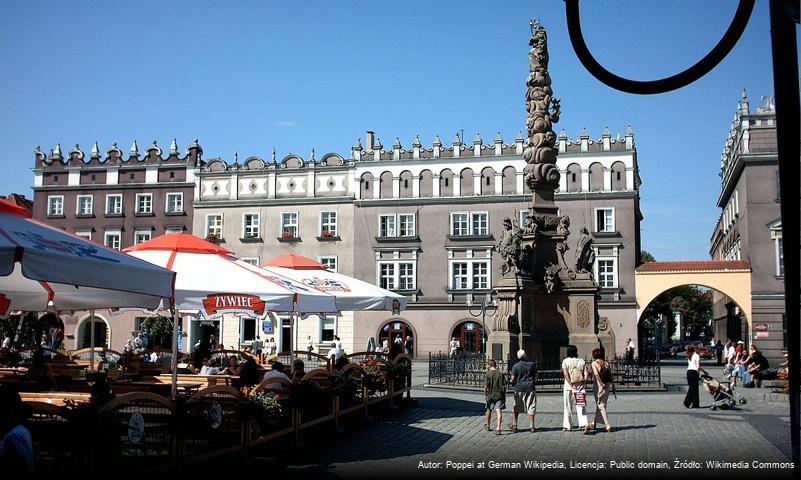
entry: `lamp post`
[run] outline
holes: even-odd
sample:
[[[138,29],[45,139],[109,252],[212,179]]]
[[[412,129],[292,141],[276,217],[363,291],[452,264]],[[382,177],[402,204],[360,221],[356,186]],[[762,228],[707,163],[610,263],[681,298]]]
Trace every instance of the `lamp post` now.
[[[482,334],[482,352],[485,358],[487,357],[486,343],[487,337],[485,322],[487,314],[494,315],[497,310],[497,292],[494,290],[490,290],[489,297],[490,301],[487,302],[487,296],[482,296],[480,302],[476,305],[481,309],[477,312],[473,311],[473,302],[468,298],[467,305],[468,314],[476,318],[481,317],[482,327],[481,336]]]

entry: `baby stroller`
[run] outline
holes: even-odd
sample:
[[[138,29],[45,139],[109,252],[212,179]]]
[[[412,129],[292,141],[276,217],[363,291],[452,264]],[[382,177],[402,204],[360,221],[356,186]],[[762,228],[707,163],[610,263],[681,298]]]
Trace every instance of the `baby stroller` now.
[[[730,382],[721,382],[708,375],[702,375],[701,378],[705,389],[709,392],[713,399],[713,401],[710,407],[713,411],[719,409],[726,410],[738,404],[743,405],[747,403],[746,399],[734,391],[734,387],[730,386]]]

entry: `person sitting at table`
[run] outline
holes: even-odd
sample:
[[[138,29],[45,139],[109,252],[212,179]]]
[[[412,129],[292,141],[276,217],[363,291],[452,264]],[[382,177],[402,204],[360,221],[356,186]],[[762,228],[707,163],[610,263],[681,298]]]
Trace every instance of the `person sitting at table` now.
[[[12,356],[8,347],[2,347],[0,350],[0,367],[9,367],[13,366],[12,361]]]
[[[200,371],[200,375],[221,375],[224,373],[220,370],[216,366],[211,364],[213,363],[217,364],[209,359],[203,359],[203,366]]]
[[[199,369],[195,368],[191,362],[192,358],[188,355],[183,355],[180,360],[177,366],[179,374],[195,374],[199,373]]]
[[[253,387],[259,382],[259,376],[258,367],[254,359],[248,358],[239,365],[239,379],[232,383],[240,388],[245,395],[248,395]]]
[[[237,357],[231,355],[228,359],[228,365],[224,371],[225,374],[235,376],[239,376],[241,372],[241,369],[238,363]]]
[[[34,351],[32,363],[27,372],[26,376],[35,383],[36,388],[40,390],[49,390],[55,383],[55,377],[49,364],[45,362],[43,349],[39,347]]]
[[[36,478],[34,454],[30,431],[24,425],[24,420],[26,416],[26,412],[20,396],[16,389],[10,385],[0,384],[0,471],[4,473],[4,478],[25,479]]]
[[[270,363],[271,369],[266,372],[263,378],[264,381],[275,379],[283,379],[289,381],[291,380],[284,371],[285,368],[282,362],[278,361],[275,361]],[[283,387],[281,383],[269,383],[265,384],[265,388],[276,389],[282,389]]]

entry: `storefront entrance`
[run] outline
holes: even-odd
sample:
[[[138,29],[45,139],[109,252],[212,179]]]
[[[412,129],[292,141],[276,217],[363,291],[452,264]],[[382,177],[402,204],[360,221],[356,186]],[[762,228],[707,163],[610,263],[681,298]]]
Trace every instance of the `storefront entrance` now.
[[[481,353],[483,344],[482,339],[482,328],[480,324],[472,321],[467,321],[456,326],[452,333],[452,337],[455,337],[459,342],[462,352],[469,353]]]
[[[385,324],[379,332],[378,343],[379,346],[383,346],[386,339],[387,345],[391,347],[393,341],[399,336],[404,342],[407,336],[413,336],[413,332],[410,326],[406,323],[402,321],[393,321]]]

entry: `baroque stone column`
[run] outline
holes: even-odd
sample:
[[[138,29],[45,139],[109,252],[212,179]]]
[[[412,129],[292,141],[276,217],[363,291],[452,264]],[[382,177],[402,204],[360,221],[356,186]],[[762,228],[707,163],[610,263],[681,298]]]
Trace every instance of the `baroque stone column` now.
[[[542,361],[555,361],[562,358],[567,344],[577,345],[581,356],[589,357],[591,350],[598,346],[596,300],[598,288],[592,277],[592,240],[585,229],[577,247],[576,265],[568,265],[565,259],[568,243],[570,220],[568,216],[559,216],[553,195],[559,186],[560,175],[556,162],[558,151],[553,125],[560,119],[560,101],[553,97],[548,67],[547,33],[537,20],[532,20],[529,59],[530,72],[526,81],[526,133],[523,152],[525,161],[524,180],[532,192],[526,224],[518,225],[517,212],[504,220],[504,230],[496,248],[502,260],[502,276],[494,286],[498,294],[499,305],[488,340],[490,355],[513,356],[518,348],[526,350],[528,357]]]

